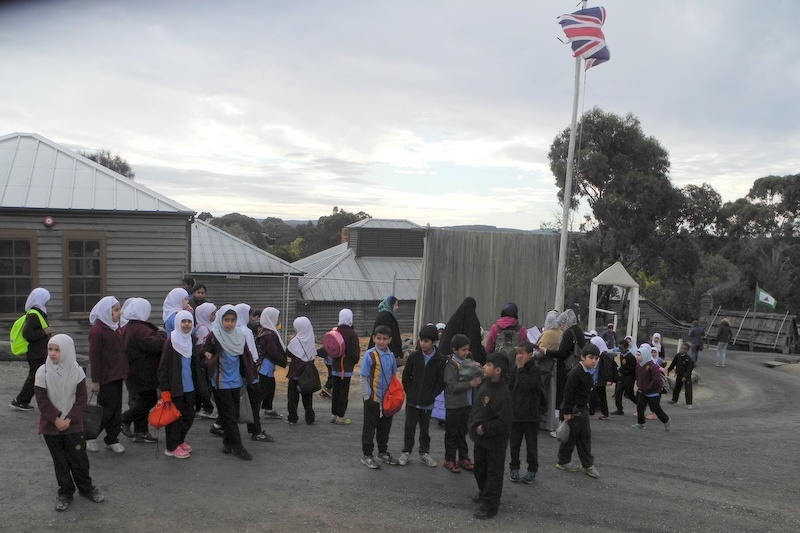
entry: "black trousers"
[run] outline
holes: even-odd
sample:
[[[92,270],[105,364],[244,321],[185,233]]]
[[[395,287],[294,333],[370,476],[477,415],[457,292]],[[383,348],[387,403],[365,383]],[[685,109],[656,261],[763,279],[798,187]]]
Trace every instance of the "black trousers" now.
[[[105,444],[110,445],[118,442],[120,431],[122,407],[123,380],[117,380],[105,384],[101,384],[97,397],[97,403],[103,407],[103,416],[101,424],[101,431],[105,430],[106,434],[104,438]]]
[[[621,412],[624,411],[622,401],[623,396],[634,403],[637,401],[633,390],[633,386],[635,381],[635,376],[620,376],[620,377],[615,386],[615,399],[616,409]]]
[[[64,433],[56,435],[42,435],[53,459],[56,477],[59,486],[58,495],[72,497],[76,489],[85,494],[89,494],[94,487],[90,475],[90,463],[87,455],[85,439],[82,432],[76,433]]]
[[[675,381],[675,385],[672,400],[677,403],[680,397],[680,393],[685,383],[685,397],[687,405],[692,405],[693,397],[693,386],[691,380],[691,376],[686,377],[684,376],[677,376]]]
[[[301,399],[305,412],[305,420],[309,425],[315,421],[315,413],[313,409],[313,393],[301,394],[298,388],[298,379],[292,379],[288,381],[287,398],[287,405],[288,415],[287,420],[290,422],[297,422],[299,418],[298,415],[298,406]]]
[[[590,397],[590,414],[594,414],[595,410],[598,408],[603,416],[609,416],[609,411],[606,390],[606,384],[598,386],[593,386]]]
[[[378,453],[384,453],[388,451],[388,442],[392,424],[393,417],[381,417],[380,403],[370,400],[364,400],[364,414],[362,432],[362,449],[363,455],[368,456],[373,455],[374,449],[374,441],[377,441]]]
[[[509,468],[512,470],[519,470],[521,465],[520,454],[522,441],[524,436],[526,444],[526,452],[527,470],[534,472],[538,472],[538,441],[539,421],[526,421],[522,422],[512,422],[510,430],[510,458]]]
[[[133,424],[133,432],[137,434],[144,434],[148,432],[148,416],[151,409],[156,405],[158,398],[157,391],[154,389],[131,394],[129,390],[129,398],[128,403],[129,409],[121,414],[121,422],[125,424]]]
[[[259,375],[259,382],[261,389],[262,401],[261,408],[269,411],[273,410],[273,404],[276,388],[276,381],[274,377],[268,377],[263,375]]]
[[[348,404],[351,377],[346,377],[334,376],[331,378],[332,386],[332,391],[331,414],[340,417],[344,417],[347,410]]]
[[[173,403],[177,407],[181,414],[181,418],[166,426],[165,430],[166,438],[166,449],[173,452],[177,446],[185,442],[186,436],[192,426],[195,416],[195,392],[189,392],[177,397],[172,398]]]
[[[332,372],[332,365],[330,365],[326,364],[327,372],[327,378],[325,383],[324,384],[324,388],[328,390],[330,390],[332,386],[332,381],[333,377]]]
[[[250,403],[253,415],[254,422],[246,424],[247,432],[251,434],[257,434],[261,433],[262,429],[260,422],[260,416],[259,412],[263,397],[263,392],[259,381],[258,383],[247,385],[247,389]]]
[[[445,432],[444,442],[445,446],[445,461],[456,461],[457,457],[462,460],[469,459],[469,451],[467,442],[468,424],[471,407],[467,406],[462,408],[450,409],[446,409]]]
[[[645,409],[648,405],[652,413],[654,413],[663,424],[670,420],[669,416],[664,412],[660,404],[661,395],[649,397],[639,392],[637,398],[637,424],[646,424],[645,413]]]
[[[42,357],[29,357],[27,360],[29,367],[29,371],[22,388],[16,398],[17,402],[24,404],[28,404],[31,402],[34,395],[34,385],[36,370],[45,363],[46,358]]]
[[[406,414],[404,430],[404,446],[402,451],[409,453],[413,451],[416,428],[418,425],[420,430],[419,437],[419,454],[429,453],[431,440],[429,430],[432,410],[406,405]]]
[[[558,452],[558,464],[568,464],[571,460],[573,451],[576,447],[582,467],[587,468],[593,465],[594,459],[591,453],[591,431],[588,413],[582,411],[580,415],[576,415],[568,422],[570,430],[570,435],[567,442],[560,444]]]
[[[198,379],[206,380],[205,382],[209,391],[209,395],[205,396],[200,394],[196,388],[195,393],[195,411],[198,412],[202,410],[207,413],[212,413],[214,409],[210,392],[211,388],[210,383],[210,379],[204,358],[201,358],[200,362]]]
[[[219,416],[216,422],[221,425],[224,432],[223,439],[223,446],[229,447],[235,450],[243,449],[240,433],[237,422],[240,400],[240,388],[228,389],[218,389],[214,388],[214,395],[218,410]]]
[[[506,446],[499,446],[495,448],[490,448],[474,443],[474,474],[478,487],[481,506],[485,508],[490,516],[497,514],[500,504],[502,493],[506,452]]]

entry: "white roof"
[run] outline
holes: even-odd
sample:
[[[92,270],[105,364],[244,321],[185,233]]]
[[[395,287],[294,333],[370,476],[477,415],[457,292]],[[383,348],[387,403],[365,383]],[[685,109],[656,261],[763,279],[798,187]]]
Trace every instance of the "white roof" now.
[[[192,225],[191,232],[191,272],[196,273],[259,274],[287,274],[302,275],[303,271],[294,267],[289,263],[206,222],[196,219]]]
[[[195,211],[160,194],[134,181],[36,134],[24,133],[14,133],[0,137],[0,207],[9,208],[94,210],[103,211],[161,212],[194,214]]]
[[[620,262],[615,262],[615,263],[596,276],[592,281],[598,285],[612,285],[626,287],[639,287],[638,283],[632,278]]]
[[[345,227],[350,228],[391,229],[411,229],[424,230],[425,228],[405,219],[387,219],[367,218],[357,221]]]

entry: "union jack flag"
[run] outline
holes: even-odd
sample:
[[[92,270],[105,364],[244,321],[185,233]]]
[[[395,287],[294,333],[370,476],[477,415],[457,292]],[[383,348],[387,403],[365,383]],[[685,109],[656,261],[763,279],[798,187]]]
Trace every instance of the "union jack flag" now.
[[[571,45],[573,52],[573,57],[580,57],[586,60],[585,70],[610,60],[610,53],[605,41],[602,29],[606,16],[606,10],[602,7],[594,7],[559,16],[557,20]]]

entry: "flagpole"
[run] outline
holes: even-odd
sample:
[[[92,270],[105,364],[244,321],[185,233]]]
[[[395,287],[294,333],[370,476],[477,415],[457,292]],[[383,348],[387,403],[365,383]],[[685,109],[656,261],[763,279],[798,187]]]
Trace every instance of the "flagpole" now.
[[[582,59],[579,55],[575,60],[574,90],[573,99],[573,104],[571,124],[563,198],[562,222],[559,251],[555,300],[554,307],[560,311],[564,311],[566,264],[569,230],[569,217],[571,205],[573,165],[575,151],[577,124],[577,117],[579,101]],[[586,9],[587,0],[582,0],[581,9]]]
[[[754,347],[755,327],[755,323],[757,315],[757,310],[759,291],[759,285],[757,280],[754,296],[753,316],[752,320],[751,335],[749,345],[749,351],[753,351]]]

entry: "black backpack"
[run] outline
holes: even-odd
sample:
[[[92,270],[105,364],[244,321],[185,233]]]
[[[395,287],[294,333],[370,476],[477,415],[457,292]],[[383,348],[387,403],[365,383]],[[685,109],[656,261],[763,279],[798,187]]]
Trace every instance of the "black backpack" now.
[[[515,364],[516,353],[515,349],[518,342],[519,337],[518,333],[522,326],[518,324],[515,326],[504,329],[499,332],[495,344],[495,352],[503,354],[507,356],[509,363],[509,368],[513,368]]]

